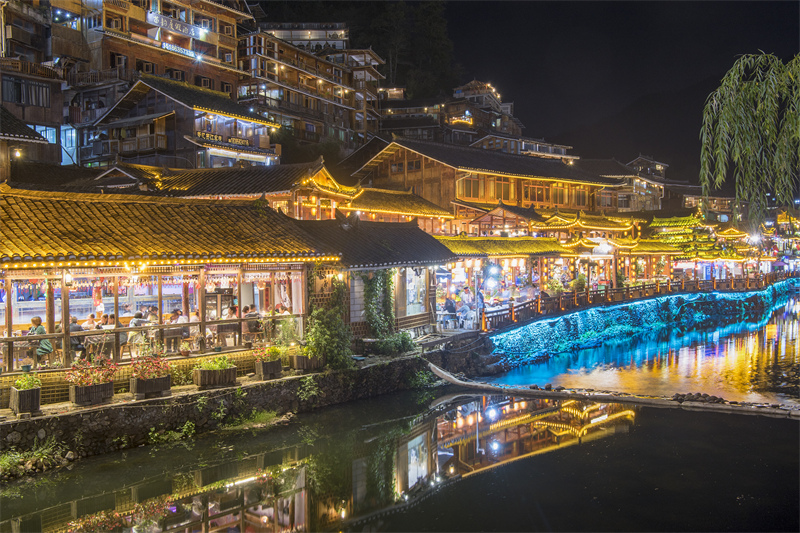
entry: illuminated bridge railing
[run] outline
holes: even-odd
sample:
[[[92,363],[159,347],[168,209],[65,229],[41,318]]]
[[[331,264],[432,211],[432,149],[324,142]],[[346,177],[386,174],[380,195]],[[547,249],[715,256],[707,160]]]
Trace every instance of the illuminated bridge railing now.
[[[542,316],[550,316],[598,305],[638,300],[671,294],[721,291],[728,292],[742,292],[761,289],[785,280],[800,277],[797,273],[781,272],[774,272],[768,274],[745,278],[731,278],[719,280],[691,280],[683,279],[624,287],[615,289],[608,287],[602,290],[566,291],[555,295],[539,294],[536,298],[517,304],[513,302],[503,308],[495,310],[484,308],[477,327],[484,331],[496,329]]]

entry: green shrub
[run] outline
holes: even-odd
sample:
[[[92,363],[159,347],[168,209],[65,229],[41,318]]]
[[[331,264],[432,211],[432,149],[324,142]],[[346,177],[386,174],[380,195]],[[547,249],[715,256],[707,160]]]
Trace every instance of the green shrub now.
[[[40,388],[42,384],[41,380],[36,373],[27,373],[15,381],[14,387],[19,390],[24,390],[36,388]]]
[[[227,356],[219,356],[212,359],[203,361],[194,367],[196,368],[206,370],[219,370],[233,368],[235,365],[229,360]]]

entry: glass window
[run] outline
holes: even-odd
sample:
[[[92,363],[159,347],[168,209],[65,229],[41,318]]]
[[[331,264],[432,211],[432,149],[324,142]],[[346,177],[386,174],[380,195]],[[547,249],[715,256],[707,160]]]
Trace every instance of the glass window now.
[[[565,205],[567,202],[567,193],[566,186],[560,185],[553,185],[552,190],[553,203],[557,205]]]
[[[425,303],[426,298],[425,275],[425,269],[406,268],[406,316],[424,313],[426,308]]]
[[[404,168],[404,164],[402,162],[400,163],[392,163],[391,166],[391,172],[394,173],[398,173],[403,172]]]
[[[513,182],[511,178],[505,177],[499,177],[494,179],[495,183],[495,199],[507,201],[514,199]]]

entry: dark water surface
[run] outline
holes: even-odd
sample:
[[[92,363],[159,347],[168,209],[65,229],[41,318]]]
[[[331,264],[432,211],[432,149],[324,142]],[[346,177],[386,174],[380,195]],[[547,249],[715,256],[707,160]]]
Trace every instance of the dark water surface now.
[[[448,387],[390,395],[300,415],[289,425],[267,429],[221,433],[171,445],[150,446],[81,461],[71,469],[27,482],[5,485],[0,496],[0,532],[88,530],[129,532],[191,531],[257,532],[341,530],[355,531],[797,531],[800,527],[800,422],[793,420],[747,415],[703,413],[568,400],[527,399],[465,394]]]
[[[706,393],[730,400],[759,402],[800,403],[800,345],[798,341],[800,300],[794,296],[775,310],[769,318],[760,323],[738,323],[710,330],[684,332],[671,330],[637,339],[622,339],[617,343],[607,343],[599,347],[555,355],[546,362],[519,367],[509,372],[486,380],[491,382],[511,385],[548,384],[570,388],[588,388],[654,395],[671,395],[675,393]]]

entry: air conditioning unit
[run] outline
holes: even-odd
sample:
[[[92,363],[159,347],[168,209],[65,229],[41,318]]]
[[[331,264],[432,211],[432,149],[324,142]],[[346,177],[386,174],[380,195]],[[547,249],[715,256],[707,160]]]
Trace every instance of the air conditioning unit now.
[[[223,29],[223,33],[226,35],[232,36],[233,34],[233,26],[224,26]]]
[[[212,81],[208,78],[201,78],[201,86],[204,88],[210,88],[211,82]]]
[[[171,9],[169,12],[170,17],[176,19],[180,19],[180,10],[176,9]]]
[[[185,80],[184,79],[184,71],[174,70],[171,73],[171,77],[176,80],[181,81]]]
[[[211,23],[210,19],[202,19],[200,22],[201,27],[205,29],[210,29]]]
[[[121,20],[119,19],[113,18],[108,21],[109,23],[109,27],[113,29],[120,30],[121,28]]]
[[[115,57],[115,67],[126,67],[127,60],[127,56],[122,56],[118,55],[116,56]]]
[[[152,74],[154,70],[154,66],[152,63],[145,62],[142,66],[142,70],[143,72],[148,74]]]

